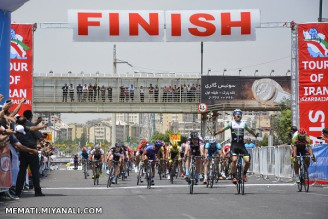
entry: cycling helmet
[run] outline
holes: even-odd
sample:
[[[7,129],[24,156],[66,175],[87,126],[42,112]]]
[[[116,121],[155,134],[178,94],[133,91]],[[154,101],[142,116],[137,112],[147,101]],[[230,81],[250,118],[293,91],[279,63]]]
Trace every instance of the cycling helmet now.
[[[177,141],[173,141],[172,145],[173,147],[177,147],[178,146],[178,142]]]
[[[214,137],[210,137],[209,139],[209,143],[215,143],[216,142],[216,138]]]
[[[324,135],[328,135],[328,128],[324,128],[322,131],[322,132]]]
[[[159,140],[157,140],[154,145],[156,146],[154,147],[162,147],[163,146],[163,142]]]
[[[86,147],[83,147],[82,150],[84,153],[86,151]]]
[[[122,142],[117,142],[116,144],[115,142],[115,147],[122,147],[123,146]]]
[[[304,128],[300,128],[298,132],[298,135],[301,136],[306,136],[307,134],[306,130]]]
[[[142,139],[141,142],[141,144],[147,144],[147,140],[146,139]]]
[[[233,115],[240,114],[238,115],[242,115],[242,110],[238,109],[236,109],[233,111]]]
[[[100,149],[100,145],[98,144],[96,144],[94,148],[97,150],[98,149]]]
[[[204,141],[209,141],[210,140],[210,136],[205,136],[204,139]]]
[[[192,140],[193,139],[198,139],[198,132],[191,132],[190,136]]]

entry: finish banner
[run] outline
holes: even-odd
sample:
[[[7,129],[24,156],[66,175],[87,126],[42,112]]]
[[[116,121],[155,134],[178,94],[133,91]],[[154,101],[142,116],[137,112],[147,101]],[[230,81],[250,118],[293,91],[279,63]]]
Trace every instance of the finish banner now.
[[[165,41],[176,42],[237,41],[256,40],[255,29],[260,26],[260,11],[257,9],[242,9],[238,10],[200,10],[196,11],[190,10],[173,11],[145,10],[138,11],[132,10],[68,10],[68,22],[73,30],[73,41],[86,41],[101,42],[105,41],[116,42],[161,42]]]
[[[282,101],[290,99],[290,83],[290,76],[264,77],[257,77],[235,76],[201,76],[201,93],[202,91],[201,101],[209,105],[229,103],[240,103],[241,100],[249,101],[253,101],[254,104],[258,103],[258,106],[271,106],[278,105]]]
[[[10,87],[9,98],[13,101],[14,105],[11,109],[13,109],[21,102],[22,98],[26,98],[26,101],[19,112],[19,115],[22,115],[25,110],[32,110],[32,95],[33,73],[33,24],[11,24],[11,39],[10,46],[11,44],[10,57]]]
[[[306,129],[311,139],[312,143],[318,143],[319,141],[316,137],[321,135],[322,129],[328,126],[328,23],[310,23],[306,24],[298,24],[298,32],[299,78],[299,121],[300,127]]]

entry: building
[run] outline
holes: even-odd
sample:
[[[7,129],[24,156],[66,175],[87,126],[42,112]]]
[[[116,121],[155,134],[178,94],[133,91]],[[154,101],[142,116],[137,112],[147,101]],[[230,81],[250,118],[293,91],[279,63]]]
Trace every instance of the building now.
[[[100,142],[110,142],[111,140],[111,127],[106,124],[102,122],[100,122],[96,124],[89,127],[89,131],[88,138],[90,143],[95,143],[93,144]]]

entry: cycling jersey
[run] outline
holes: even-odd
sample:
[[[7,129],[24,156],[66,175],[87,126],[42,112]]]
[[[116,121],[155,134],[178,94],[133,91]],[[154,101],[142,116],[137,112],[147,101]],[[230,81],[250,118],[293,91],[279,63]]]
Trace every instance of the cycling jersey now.
[[[110,151],[112,155],[114,160],[117,161],[119,161],[120,157],[123,156],[124,151],[123,150],[122,148],[115,148],[115,147],[110,150]]]
[[[104,153],[104,152],[101,148],[98,153],[94,148],[91,152],[91,156],[92,154],[95,160],[100,160],[101,159],[101,155],[105,154]]]
[[[310,139],[307,135],[304,139],[300,139],[297,134],[296,136],[293,137],[292,141],[292,145],[296,146],[297,150],[297,154],[298,156],[300,152],[303,155],[301,156],[306,155],[308,155],[309,154],[307,148],[307,147],[311,145],[310,144],[311,140]]]
[[[226,127],[224,127],[224,130],[230,129],[231,131],[231,139],[232,137],[231,144],[231,151],[232,155],[235,155],[240,154],[249,155],[247,149],[245,148],[244,141],[244,136],[245,128],[247,131],[251,131],[251,130],[245,122],[233,120],[231,123],[230,121]]]
[[[147,145],[143,146],[141,143],[139,146],[138,144],[137,151],[141,153],[139,154],[142,154],[145,148],[146,146],[147,148]]]
[[[221,147],[220,143],[216,142],[212,143],[206,143],[205,148],[205,149],[209,150],[207,152],[208,156],[210,156],[217,155],[219,153],[219,149],[220,151],[222,147]]]
[[[81,151],[80,156],[83,160],[84,159],[88,160],[89,156],[89,155],[88,151]]]
[[[180,152],[181,148],[178,146],[174,148],[173,146],[169,148],[170,154],[171,157],[169,158],[173,160],[178,154]]]
[[[204,145],[203,140],[201,137],[198,137],[198,140],[196,144],[195,145],[190,137],[186,143],[189,147],[189,151],[192,155],[196,156],[200,156],[201,155],[200,151],[201,147],[202,146]]]
[[[145,149],[144,154],[151,160],[155,161],[156,159],[156,155],[160,150],[160,148],[157,148],[153,145],[148,145]]]

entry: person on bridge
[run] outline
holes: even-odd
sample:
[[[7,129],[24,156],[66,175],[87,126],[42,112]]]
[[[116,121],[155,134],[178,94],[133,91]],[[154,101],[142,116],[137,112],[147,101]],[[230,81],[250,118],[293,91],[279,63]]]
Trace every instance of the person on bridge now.
[[[80,84],[76,87],[77,93],[78,102],[82,102],[82,96],[83,86],[82,88],[81,84]]]
[[[155,145],[148,145],[145,149],[143,155],[143,161],[146,168],[148,164],[148,160],[152,160],[152,165],[151,163],[152,169],[152,181],[151,179],[152,185],[155,185],[154,179],[155,173],[155,167],[156,159],[156,155],[160,155],[158,154],[161,153],[161,147],[165,145],[164,144],[161,140],[156,140],[154,144]]]
[[[108,93],[108,97],[110,103],[111,102],[113,101],[112,96],[112,88],[110,85],[107,89]]]
[[[63,98],[62,102],[67,102],[68,87],[66,83],[65,84],[62,88],[63,92]]]
[[[86,102],[87,97],[88,93],[88,88],[87,84],[84,84],[84,85],[82,89],[83,97],[82,98],[82,102]]]
[[[186,158],[185,169],[186,167],[185,174],[185,178],[188,182],[189,180],[189,175],[190,157],[191,155],[195,156],[196,164],[195,183],[196,186],[198,183],[199,175],[202,171],[202,157],[204,157],[204,144],[203,137],[199,136],[198,132],[191,132],[190,136],[187,141],[186,144],[185,152]]]
[[[69,93],[69,95],[72,103],[74,100],[74,88],[73,84],[70,84],[69,89],[68,87]]]
[[[241,121],[242,117],[242,111],[239,109],[235,109],[233,112],[233,117],[234,117],[233,121],[229,122],[228,125],[223,128],[222,128],[214,135],[217,135],[229,129],[231,130],[231,144],[232,164],[232,171],[233,179],[232,181],[235,185],[237,182],[236,174],[237,170],[236,166],[237,160],[237,155],[239,154],[243,154],[244,156],[245,165],[244,169],[243,178],[244,176],[244,181],[247,182],[247,175],[246,175],[250,165],[250,156],[246,148],[245,149],[244,136],[244,132],[245,128],[250,134],[257,138],[258,135],[254,133],[254,132],[245,122]]]

